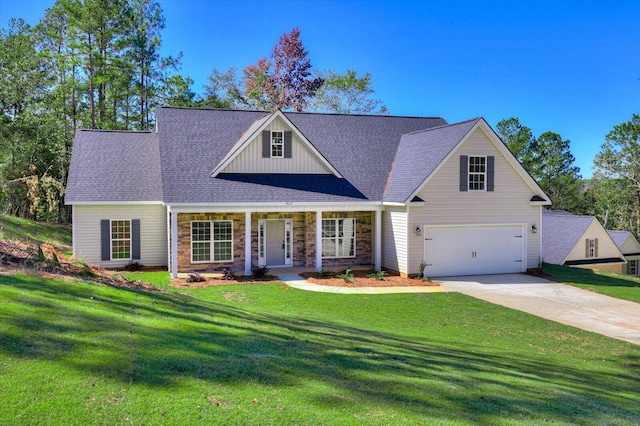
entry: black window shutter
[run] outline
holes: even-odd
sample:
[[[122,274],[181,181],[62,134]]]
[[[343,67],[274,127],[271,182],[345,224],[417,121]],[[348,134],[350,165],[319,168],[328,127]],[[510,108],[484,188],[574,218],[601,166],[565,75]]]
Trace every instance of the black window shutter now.
[[[292,132],[290,131],[285,131],[284,134],[284,158],[292,158]]]
[[[262,157],[265,158],[270,158],[271,156],[271,143],[270,139],[271,137],[271,133],[269,130],[265,130],[263,131],[262,132]]]
[[[101,220],[101,260],[105,261],[109,261],[111,257],[111,245],[110,224],[110,220]]]
[[[460,191],[468,191],[468,156],[464,155],[460,155],[460,178],[459,187]]]
[[[141,256],[140,243],[140,219],[133,219],[131,222],[131,246],[132,260],[140,260]]]
[[[494,191],[494,171],[495,157],[493,156],[488,156],[487,159],[487,191]]]

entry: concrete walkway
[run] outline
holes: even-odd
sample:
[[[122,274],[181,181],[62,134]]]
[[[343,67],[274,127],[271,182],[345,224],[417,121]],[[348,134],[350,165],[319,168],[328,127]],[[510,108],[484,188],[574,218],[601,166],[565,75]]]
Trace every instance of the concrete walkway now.
[[[640,304],[618,299],[570,286],[522,274],[499,275],[437,278],[433,280],[439,282],[445,291],[456,291],[486,301],[518,310],[561,323],[640,345]]]
[[[350,294],[379,294],[402,293],[418,293],[443,292],[442,288],[438,286],[409,286],[387,287],[343,287],[319,285],[309,282],[299,275],[293,274],[277,274],[278,278],[291,287],[303,290],[318,292]]]

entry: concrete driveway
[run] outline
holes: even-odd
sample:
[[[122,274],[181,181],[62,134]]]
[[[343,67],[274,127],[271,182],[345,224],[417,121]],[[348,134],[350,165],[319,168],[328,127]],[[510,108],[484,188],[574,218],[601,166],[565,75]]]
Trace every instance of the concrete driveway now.
[[[434,278],[433,281],[439,282],[445,291],[455,291],[496,304],[518,310],[561,323],[640,345],[640,304],[622,300],[584,290],[574,287],[522,274]]]

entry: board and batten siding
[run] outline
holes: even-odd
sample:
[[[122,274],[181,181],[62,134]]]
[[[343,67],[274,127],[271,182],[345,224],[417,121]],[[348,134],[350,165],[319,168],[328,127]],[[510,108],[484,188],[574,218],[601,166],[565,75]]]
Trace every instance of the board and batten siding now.
[[[263,158],[262,153],[262,136],[259,131],[242,152],[226,166],[223,173],[271,173],[326,174],[332,173],[326,167],[305,144],[298,137],[293,131],[292,144],[292,158]],[[277,118],[264,130],[291,131],[281,118]]]
[[[387,269],[407,274],[407,213],[405,207],[395,207],[387,206],[382,213],[382,245],[381,262],[383,267]]]
[[[166,226],[167,218],[166,208],[161,205],[73,205],[73,226],[74,258],[81,259],[87,264],[111,268],[119,268],[125,266],[130,260],[101,261],[101,220],[107,219],[112,220],[125,220],[140,219],[140,246],[141,256],[139,262],[145,266],[164,266],[168,265],[167,256],[167,231]]]
[[[597,255],[594,259],[620,258],[620,252],[614,242],[610,238],[602,226],[595,220],[593,220],[581,238],[577,242],[568,255],[565,261],[575,261],[588,259],[586,256],[586,239],[598,239],[597,250]]]
[[[482,129],[478,128],[474,131],[460,148],[443,165],[417,195],[426,202],[423,206],[409,206],[408,227],[409,231],[423,225],[514,224],[526,224],[527,258],[526,268],[536,268],[539,264],[541,253],[540,232],[532,233],[531,228],[533,223],[540,230],[541,206],[530,206],[531,197],[538,194],[533,191],[486,135]],[[495,174],[494,191],[460,191],[460,155],[477,156],[495,156]],[[417,274],[423,254],[424,237],[410,233],[408,240],[408,269],[410,274]]]

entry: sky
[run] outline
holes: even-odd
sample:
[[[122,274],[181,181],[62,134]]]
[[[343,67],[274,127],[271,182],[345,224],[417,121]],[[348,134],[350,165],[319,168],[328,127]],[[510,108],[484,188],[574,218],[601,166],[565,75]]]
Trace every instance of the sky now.
[[[452,123],[483,116],[493,128],[502,119],[516,117],[537,136],[552,131],[571,141],[571,151],[583,177],[591,177],[594,157],[615,125],[629,121],[634,113],[640,113],[640,1],[632,0],[540,0],[534,1],[510,0],[389,0],[306,0],[159,0],[167,23],[162,35],[162,55],[175,56],[182,52],[182,65],[179,73],[195,80],[194,90],[201,94],[208,76],[215,67],[223,71],[232,66],[242,68],[269,54],[281,35],[297,26],[314,69],[330,69],[341,74],[349,69],[372,74],[372,86],[394,116],[439,116]],[[20,18],[35,25],[54,0],[0,0],[0,26],[5,29],[9,18]]]

